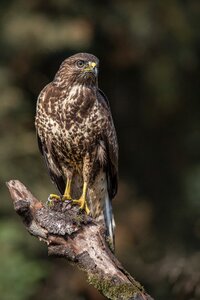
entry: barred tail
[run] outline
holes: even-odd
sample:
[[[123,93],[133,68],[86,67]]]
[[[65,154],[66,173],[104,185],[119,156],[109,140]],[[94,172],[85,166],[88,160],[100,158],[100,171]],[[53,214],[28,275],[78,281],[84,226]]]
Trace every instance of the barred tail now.
[[[115,235],[114,237],[115,224],[114,217],[112,211],[112,200],[109,198],[108,191],[105,195],[104,211],[104,215],[106,226],[106,235],[108,242],[109,245],[112,251],[114,252],[115,248]]]

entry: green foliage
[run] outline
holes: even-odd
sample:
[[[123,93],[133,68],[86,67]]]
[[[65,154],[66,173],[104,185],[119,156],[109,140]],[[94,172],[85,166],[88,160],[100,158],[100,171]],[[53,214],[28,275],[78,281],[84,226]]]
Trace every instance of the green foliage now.
[[[26,256],[23,250],[23,240],[24,238],[21,232],[21,228],[17,228],[15,222],[2,221],[0,224],[0,242],[1,246],[0,265],[0,292],[2,300],[21,300],[26,299],[34,294],[38,287],[38,285],[41,281],[46,276],[45,263],[38,262]]]

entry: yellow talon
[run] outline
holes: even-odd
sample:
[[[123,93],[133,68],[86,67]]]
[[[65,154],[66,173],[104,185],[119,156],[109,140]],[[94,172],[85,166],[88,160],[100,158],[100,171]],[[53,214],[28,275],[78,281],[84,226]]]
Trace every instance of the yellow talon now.
[[[52,200],[56,200],[57,201],[61,199],[59,195],[54,194],[50,194],[47,201],[47,206],[49,206],[50,207],[54,205],[54,201]]]
[[[73,200],[73,204],[78,204],[80,207],[80,209],[84,209],[87,215],[91,212],[90,211],[87,205],[86,199],[87,185],[84,181],[83,190],[83,191],[82,195],[79,200]]]
[[[86,212],[87,215],[88,213],[89,215],[90,211],[87,205],[86,200],[86,198],[85,200],[82,196],[79,200],[75,200],[71,201],[74,203],[72,204],[78,204],[83,211],[83,208]]]
[[[55,200],[59,200],[62,198],[58,195],[54,194],[50,194],[48,200],[57,199]]]

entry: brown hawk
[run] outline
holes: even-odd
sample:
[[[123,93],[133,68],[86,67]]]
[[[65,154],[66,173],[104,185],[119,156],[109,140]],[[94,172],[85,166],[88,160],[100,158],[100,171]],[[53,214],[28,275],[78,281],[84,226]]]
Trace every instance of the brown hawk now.
[[[97,58],[93,55],[85,53],[78,53],[64,60],[55,76],[54,80],[43,89],[38,97],[36,118],[35,122],[38,139],[39,148],[44,158],[52,180],[56,185],[62,196],[61,200],[69,200],[78,205],[94,218],[105,225],[108,241],[112,248],[114,248],[114,220],[112,212],[112,200],[117,191],[118,177],[118,145],[114,126],[108,101],[105,95],[98,87],[98,70],[99,62]],[[52,193],[49,198],[61,198]]]

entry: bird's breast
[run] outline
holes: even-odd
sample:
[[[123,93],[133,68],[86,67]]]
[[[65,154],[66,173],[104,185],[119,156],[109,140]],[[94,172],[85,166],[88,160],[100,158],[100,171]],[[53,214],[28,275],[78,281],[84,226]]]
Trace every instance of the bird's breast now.
[[[70,127],[66,126],[62,135],[62,138],[64,134],[64,138],[66,145],[67,149],[71,149],[75,148],[77,152],[80,151],[80,152],[84,152],[96,145],[95,144],[99,135],[101,134],[103,120],[97,119],[96,117],[96,119],[92,116],[87,116],[86,118],[81,121],[83,122],[78,122],[77,120],[73,121],[73,119],[70,123]],[[70,120],[68,120],[67,125],[69,121]]]
[[[88,91],[83,89],[77,93],[74,89],[72,93],[73,97],[67,99],[61,110],[60,129],[60,133],[62,129],[62,138],[64,134],[64,139],[67,149],[76,148],[76,151],[86,151],[90,148],[93,147],[98,136],[104,128],[105,121],[105,117],[100,108],[98,102],[94,93],[88,93]]]
[[[69,160],[80,161],[88,151],[92,151],[97,143],[98,138],[105,129],[106,125],[106,118],[97,99],[96,94],[87,89],[82,89],[78,86],[76,86],[57,104],[55,113],[45,111],[41,118],[42,122],[39,126],[46,135],[45,139],[48,139],[55,147],[57,154],[62,156],[64,160],[67,159]]]

